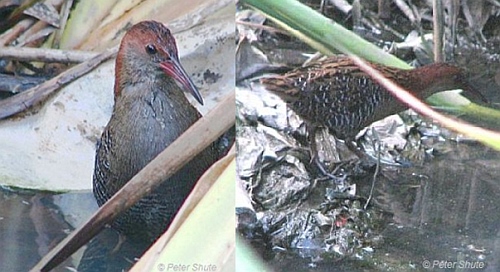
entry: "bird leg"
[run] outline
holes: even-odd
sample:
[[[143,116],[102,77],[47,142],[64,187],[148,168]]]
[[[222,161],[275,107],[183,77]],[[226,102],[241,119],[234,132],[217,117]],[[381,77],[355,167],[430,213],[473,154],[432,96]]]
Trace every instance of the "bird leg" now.
[[[354,139],[346,138],[344,141],[345,144],[348,149],[352,152],[361,160],[362,160],[368,157],[364,152],[359,149],[358,148],[354,143]]]
[[[310,145],[310,158],[311,156],[310,164],[315,163],[318,168],[322,174],[326,175],[328,174],[323,165],[319,159],[319,157],[316,142],[316,136],[317,126],[313,125],[306,124],[307,138]]]
[[[310,163],[317,162],[319,162],[319,158],[317,148],[316,141],[316,137],[317,126],[313,125],[306,124],[307,138],[310,145],[310,156],[311,158]]]
[[[347,148],[356,155],[359,159],[360,164],[364,169],[368,169],[372,168],[376,163],[378,165],[380,161],[379,160],[374,160],[355,145],[354,139],[347,138],[344,140]],[[379,157],[379,150],[377,153]]]
[[[316,134],[318,127],[314,125],[306,125],[307,135],[308,140],[310,144],[310,154],[311,158],[310,163],[314,163],[323,175],[327,176],[330,178],[337,178],[332,174],[328,172],[325,168],[325,166],[320,160],[317,147],[316,140]]]

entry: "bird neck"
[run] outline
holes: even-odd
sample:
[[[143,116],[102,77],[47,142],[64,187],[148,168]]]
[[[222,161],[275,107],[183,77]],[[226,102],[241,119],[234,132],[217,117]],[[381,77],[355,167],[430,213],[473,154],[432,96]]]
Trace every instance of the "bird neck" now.
[[[146,77],[144,76],[139,79],[129,81],[130,77],[122,78],[120,82],[115,83],[115,105],[120,101],[127,101],[130,103],[134,103],[134,101],[149,101],[153,99],[160,99],[171,104],[176,104],[172,106],[183,106],[190,103],[180,88],[173,79],[162,74],[150,74]]]
[[[119,52],[119,53],[116,58],[115,65],[115,74],[114,93],[115,102],[118,96],[119,97],[121,93],[121,90],[126,86],[124,86],[126,81],[130,81],[129,73],[127,67],[127,66],[124,62],[124,58],[125,60],[124,54],[122,50],[123,45],[121,45]]]
[[[442,91],[463,88],[464,84],[459,80],[462,76],[457,67],[441,63],[437,63],[410,70],[405,71],[406,75],[405,80],[401,84],[412,92],[416,96],[420,98],[426,98],[434,94]]]
[[[148,63],[144,63],[132,48],[122,43],[115,64],[115,74],[114,95],[115,101],[121,95],[123,90],[128,86],[135,85],[144,82],[156,81],[160,71]]]

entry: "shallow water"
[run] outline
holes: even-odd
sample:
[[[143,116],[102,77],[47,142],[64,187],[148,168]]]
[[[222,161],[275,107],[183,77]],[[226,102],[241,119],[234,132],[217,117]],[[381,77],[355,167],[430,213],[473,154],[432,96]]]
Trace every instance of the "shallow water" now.
[[[76,227],[89,217],[97,208],[91,192],[58,194],[43,192],[26,191],[0,188],[0,244],[2,249],[0,253],[0,271],[28,271],[52,248],[63,239]],[[69,271],[63,267],[75,267],[75,261],[81,252],[74,255],[74,259],[68,260],[54,271]]]
[[[88,191],[83,192],[58,194],[54,193],[18,190],[7,188],[0,188],[0,245],[2,249],[9,249],[0,251],[0,271],[28,271],[46,254],[71,232],[76,228],[82,225],[98,208],[92,192]],[[120,271],[129,269],[147,248],[149,244],[138,244],[128,239],[122,239],[116,231],[107,227],[86,245],[52,271]]]
[[[331,271],[332,267],[337,271],[358,271],[371,270],[394,271],[424,271],[428,268],[433,271],[500,271],[500,202],[498,198],[500,191],[500,154],[488,148],[477,146],[461,146],[446,154],[438,157],[420,167],[386,169],[377,181],[373,202],[369,209],[385,214],[387,221],[373,228],[369,236],[373,237],[369,246],[373,251],[369,252],[363,250],[339,260],[333,261],[302,259],[295,254],[278,254],[269,263],[278,271]],[[369,191],[368,184],[357,183],[360,194],[366,196]]]

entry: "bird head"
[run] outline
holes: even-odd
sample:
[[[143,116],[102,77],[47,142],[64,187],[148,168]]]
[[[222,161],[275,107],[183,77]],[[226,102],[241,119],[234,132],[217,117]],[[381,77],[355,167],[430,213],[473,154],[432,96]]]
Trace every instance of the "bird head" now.
[[[191,94],[199,103],[203,105],[203,99],[200,93],[181,65],[179,59],[175,40],[169,29],[161,23],[154,21],[143,21],[131,27],[127,32],[123,38],[117,55],[116,66],[115,99],[120,96],[125,84],[133,84],[141,81],[144,77],[166,76],[166,80],[178,83],[183,89]]]

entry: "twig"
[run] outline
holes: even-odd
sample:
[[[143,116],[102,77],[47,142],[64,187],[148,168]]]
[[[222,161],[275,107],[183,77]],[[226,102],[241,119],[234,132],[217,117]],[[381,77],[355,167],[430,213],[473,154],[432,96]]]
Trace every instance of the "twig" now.
[[[43,21],[38,21],[18,37],[14,42],[17,46],[22,47],[26,46],[27,47],[36,47],[40,46],[43,39],[51,34],[55,29],[54,27],[49,25]]]
[[[366,210],[373,197],[373,194],[378,174],[379,174],[381,161],[380,159],[381,153],[381,142],[380,138],[378,134],[374,128],[372,128],[372,135],[374,135],[375,139],[378,143],[377,147],[375,149],[375,140],[373,143],[374,150],[376,150],[377,158],[377,162],[375,172],[374,172],[370,191],[369,196],[364,206],[364,210]]]
[[[349,2],[345,0],[330,0],[329,2],[337,9],[344,13],[344,14],[348,14],[352,9],[353,8],[351,4],[349,4]]]
[[[72,233],[47,254],[31,271],[47,271],[52,269],[62,262],[68,255],[73,253],[87,242],[94,236],[99,233],[106,223],[110,222],[117,217],[119,213],[129,208],[139,200],[182,167],[187,162],[193,158],[221,135],[235,123],[235,93],[233,92],[226,96],[218,106],[204,117],[199,120],[163,151],[152,161],[137,174],[120,190],[99,209],[87,222]]]
[[[257,29],[265,30],[271,33],[278,33],[286,35],[290,35],[290,33],[280,29],[270,26],[254,23],[240,20],[236,20],[236,24],[248,26],[253,27]]]
[[[88,51],[70,50],[65,50],[42,48],[14,47],[0,47],[0,58],[4,59],[11,59],[19,61],[31,61],[48,62],[71,63],[80,63],[89,60],[94,57],[100,54],[98,53]]]
[[[444,20],[442,0],[433,0],[433,23],[434,31],[433,29],[434,39],[434,62],[444,62],[443,47]]]
[[[14,22],[18,21],[22,18],[24,10],[34,5],[37,1],[35,0],[27,0],[29,1],[24,1],[21,5],[17,6],[10,14],[7,18],[2,18],[5,23],[4,26],[0,27],[0,32],[4,32],[6,30],[5,27]]]
[[[449,2],[449,16],[448,23],[451,29],[451,36],[450,40],[452,45],[452,54],[450,55],[455,55],[455,46],[457,43],[457,32],[458,18],[460,10],[460,0],[452,0],[450,1]]]
[[[35,22],[36,21],[32,18],[29,18],[22,20],[15,25],[15,26],[8,30],[0,36],[0,46],[4,46],[10,44],[18,37],[27,29],[31,27]]]
[[[60,48],[60,42],[65,29],[66,29],[67,20],[68,20],[71,8],[73,7],[73,0],[65,0],[61,7],[60,16],[60,28],[56,31],[52,45],[53,48]]]
[[[104,61],[114,56],[117,52],[118,48],[117,47],[109,49],[89,60],[73,67],[53,78],[41,84],[15,96],[0,101],[0,119],[8,117],[23,111],[40,102],[43,101],[56,90],[77,78],[87,73]]]
[[[395,0],[395,2],[398,7],[412,23],[416,25],[420,24],[420,18],[417,18],[416,14],[415,14],[413,9],[404,1],[400,0]]]
[[[40,77],[20,76],[8,75],[4,74],[0,74],[0,92],[14,94],[16,94],[24,91],[45,81],[47,79]]]

